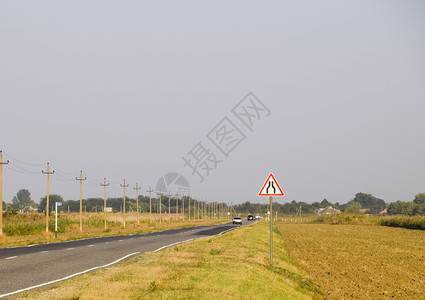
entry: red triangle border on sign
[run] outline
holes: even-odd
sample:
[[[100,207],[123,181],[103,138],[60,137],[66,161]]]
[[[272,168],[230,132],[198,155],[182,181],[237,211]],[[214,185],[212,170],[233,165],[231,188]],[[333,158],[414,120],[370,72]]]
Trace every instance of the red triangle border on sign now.
[[[258,196],[284,196],[284,194],[282,190],[277,181],[272,173],[270,173],[265,182],[260,190],[260,193],[259,191]],[[263,193],[268,182],[269,182],[270,178],[273,178],[273,180],[276,184],[277,188],[280,193],[274,194],[267,194]]]

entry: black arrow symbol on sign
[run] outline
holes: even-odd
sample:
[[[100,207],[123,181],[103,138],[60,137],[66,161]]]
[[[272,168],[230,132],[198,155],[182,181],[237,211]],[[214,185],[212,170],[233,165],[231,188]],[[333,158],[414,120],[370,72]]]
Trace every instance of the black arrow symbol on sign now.
[[[269,191],[268,193],[269,188],[272,188],[273,190],[273,194],[276,194],[276,188],[274,186],[274,182],[270,180],[268,184],[268,186],[266,190],[266,193],[269,194]]]

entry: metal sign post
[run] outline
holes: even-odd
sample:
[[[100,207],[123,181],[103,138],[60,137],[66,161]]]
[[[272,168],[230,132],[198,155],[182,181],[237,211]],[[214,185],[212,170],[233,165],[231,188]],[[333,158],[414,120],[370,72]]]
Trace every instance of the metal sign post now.
[[[269,217],[270,223],[270,265],[274,264],[273,263],[273,235],[272,226],[273,222],[272,213],[272,196],[270,196],[270,213]]]
[[[58,207],[58,206],[62,206],[62,202],[55,202],[55,240],[57,237],[57,227],[58,227],[57,223]]]
[[[263,185],[259,193],[258,192],[258,196],[269,196],[270,202],[270,209],[268,213],[267,213],[269,218],[270,226],[270,265],[274,264],[273,263],[273,215],[272,208],[273,196],[284,196],[283,192],[272,173],[270,173],[267,179]]]

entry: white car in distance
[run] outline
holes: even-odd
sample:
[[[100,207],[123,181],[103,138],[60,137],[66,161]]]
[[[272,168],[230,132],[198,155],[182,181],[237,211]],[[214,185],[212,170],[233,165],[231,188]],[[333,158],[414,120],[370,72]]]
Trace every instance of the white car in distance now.
[[[238,225],[242,225],[242,218],[238,217],[234,217],[232,221],[234,226],[236,224]]]

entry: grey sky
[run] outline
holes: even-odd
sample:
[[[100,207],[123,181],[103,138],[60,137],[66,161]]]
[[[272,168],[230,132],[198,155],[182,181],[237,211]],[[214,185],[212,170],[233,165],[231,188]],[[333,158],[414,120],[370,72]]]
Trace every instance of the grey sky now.
[[[186,176],[192,187],[192,194],[203,199],[236,203],[266,201],[255,196],[269,173],[273,171],[287,196],[279,201],[320,201],[326,197],[329,201],[346,203],[358,192],[370,193],[389,202],[398,200],[411,201],[416,193],[425,192],[425,125],[425,5],[422,1],[108,1],[0,1],[0,149],[18,160],[39,166],[21,164],[6,155],[14,164],[4,169],[4,199],[8,203],[20,188],[28,188],[36,202],[46,194],[46,176],[41,174],[48,161],[59,171],[52,178],[50,192],[60,194],[67,200],[79,198],[79,185],[75,178],[81,169],[90,180],[84,183],[83,197],[103,197],[103,189],[98,185],[105,177],[114,184],[107,190],[110,197],[122,197],[122,190],[118,185],[125,178],[132,188],[136,182],[145,190],[167,172],[179,172]],[[251,90],[271,111],[270,116],[259,121],[251,132],[238,123],[247,137],[207,178],[201,184],[181,159],[226,116],[231,117],[231,110]],[[25,169],[24,173],[13,172],[19,167]],[[135,198],[133,189],[126,194]]]

